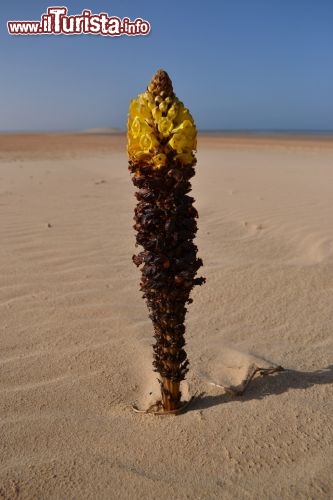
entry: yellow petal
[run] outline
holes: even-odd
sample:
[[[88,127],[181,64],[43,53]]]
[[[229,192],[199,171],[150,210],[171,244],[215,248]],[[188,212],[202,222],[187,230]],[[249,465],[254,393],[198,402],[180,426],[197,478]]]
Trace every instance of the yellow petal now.
[[[147,97],[145,93],[141,93],[143,94],[139,94],[137,98],[138,103],[140,106],[148,104],[147,103]]]
[[[159,105],[159,110],[163,113],[167,112],[168,108],[168,104],[164,101],[162,101]]]
[[[183,133],[175,133],[169,141],[168,143],[172,148],[174,150],[178,153],[186,153],[190,152],[195,149],[196,149],[196,138],[191,136],[188,136]]]
[[[194,155],[190,152],[187,153],[177,154],[175,157],[176,160],[181,161],[179,162],[183,165],[192,165],[193,163]]]
[[[151,161],[151,153],[147,153],[142,151],[138,151],[133,154],[133,158],[135,158],[135,160],[138,160],[142,162],[147,162],[147,163]]]
[[[162,116],[162,115],[161,111],[160,111],[158,106],[155,105],[151,112],[152,112],[153,120],[154,118],[155,122],[159,122],[158,121]]]
[[[195,136],[196,134],[196,129],[194,125],[194,123],[187,119],[186,119],[177,127],[173,129],[173,133],[178,133],[180,132],[188,136]]]
[[[170,108],[168,111],[167,116],[170,120],[174,121],[176,117],[178,112],[178,107],[176,103],[174,103]]]
[[[188,109],[184,107],[185,106],[181,103],[180,102],[179,110],[176,118],[176,122],[179,124],[180,124],[186,120],[189,120],[194,126],[194,121]]]
[[[173,123],[170,119],[166,117],[162,117],[158,122],[158,129],[161,134],[165,137],[168,137],[172,131],[173,127]]]
[[[149,120],[152,118],[152,114],[150,109],[149,108],[148,103],[143,104],[139,105],[138,115],[139,115],[141,120]]]
[[[154,165],[156,168],[160,168],[166,165],[167,161],[167,156],[161,152],[153,157],[153,161]]]
[[[177,134],[177,133],[172,136],[168,143],[172,148],[174,150],[178,153],[182,153],[186,145],[186,138],[181,134]]]
[[[129,115],[134,116],[138,114],[138,103],[137,99],[132,99],[130,103],[129,110]]]
[[[152,134],[145,133],[141,136],[140,140],[140,144],[141,150],[147,153],[148,152],[158,145],[158,143],[156,139]]]
[[[140,120],[138,116],[135,116],[135,117],[130,127],[130,131],[131,131],[133,137],[135,138],[139,137],[141,130],[141,124]]]

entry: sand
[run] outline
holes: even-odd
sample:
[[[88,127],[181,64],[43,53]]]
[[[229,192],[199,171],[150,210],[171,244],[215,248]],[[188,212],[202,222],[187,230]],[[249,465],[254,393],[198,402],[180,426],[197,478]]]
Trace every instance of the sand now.
[[[193,292],[194,303],[189,307],[186,338],[191,370],[183,386],[184,396],[197,394],[187,413],[177,416],[136,415],[130,406],[134,403],[142,407],[158,395],[157,375],[152,372],[152,327],[139,290],[139,272],[130,260],[134,251],[133,209],[135,202],[124,150],[125,139],[122,135],[98,134],[0,135],[0,499],[137,499],[328,499],[332,497],[332,461],[333,203],[333,143],[330,139],[208,136],[200,137],[197,172],[192,187],[200,215],[197,242],[207,283]],[[243,396],[232,396],[224,387],[240,385],[250,366],[267,366],[282,365],[286,371],[264,377],[254,377]]]

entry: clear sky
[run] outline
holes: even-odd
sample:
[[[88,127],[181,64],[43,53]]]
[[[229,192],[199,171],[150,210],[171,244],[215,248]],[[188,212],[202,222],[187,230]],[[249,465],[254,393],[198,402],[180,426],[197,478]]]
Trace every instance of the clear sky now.
[[[333,129],[333,0],[168,0],[164,2],[155,0],[63,0],[71,15],[80,14],[83,9],[89,9],[94,13],[106,12],[109,16],[128,17],[133,20],[139,17],[151,23],[151,32],[146,36],[126,37],[108,37],[89,35],[74,35],[12,36],[7,33],[7,20],[38,20],[50,5],[59,4],[40,0],[12,0],[1,3],[0,18],[0,131],[15,130],[72,130],[99,127],[125,127],[129,100],[144,89],[157,68],[163,67],[172,78],[176,94],[190,109],[200,129]]]

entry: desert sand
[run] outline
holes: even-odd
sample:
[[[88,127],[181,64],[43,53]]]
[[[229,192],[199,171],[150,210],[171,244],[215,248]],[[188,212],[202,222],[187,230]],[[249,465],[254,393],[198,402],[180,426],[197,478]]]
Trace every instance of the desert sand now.
[[[0,499],[216,499],[332,499],[333,437],[332,407],[333,257],[333,140],[329,138],[200,136],[199,140],[197,174],[193,182],[193,193],[200,216],[197,243],[207,283],[193,291],[193,303],[188,309],[186,340],[191,369],[183,386],[184,397],[196,396],[187,412],[178,416],[157,416],[133,413],[132,403],[145,408],[158,394],[157,374],[152,371],[152,326],[139,290],[140,274],[130,259],[135,251],[133,223],[134,191],[127,168],[124,135],[90,134],[0,135]],[[242,396],[234,396],[225,388],[239,386],[250,367],[282,365],[286,370],[270,376],[255,376]]]

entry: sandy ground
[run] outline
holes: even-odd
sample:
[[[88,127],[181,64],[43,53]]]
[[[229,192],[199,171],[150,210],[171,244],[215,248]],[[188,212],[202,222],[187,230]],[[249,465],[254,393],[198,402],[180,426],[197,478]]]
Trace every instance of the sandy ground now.
[[[192,187],[200,215],[197,242],[207,283],[194,291],[187,322],[187,349],[191,365],[183,393],[198,394],[187,413],[176,417],[158,417],[133,413],[131,403],[143,406],[157,394],[156,376],[151,369],[152,326],[138,288],[139,273],[130,260],[134,251],[133,209],[135,202],[124,150],[125,140],[122,135],[0,135],[0,499],[137,499],[332,499],[332,437],[333,227],[333,143],[330,139],[227,137],[201,137],[199,143],[197,174]],[[253,355],[284,366],[285,372],[254,379],[243,396],[233,398],[221,386],[238,385],[251,362],[262,363]]]

